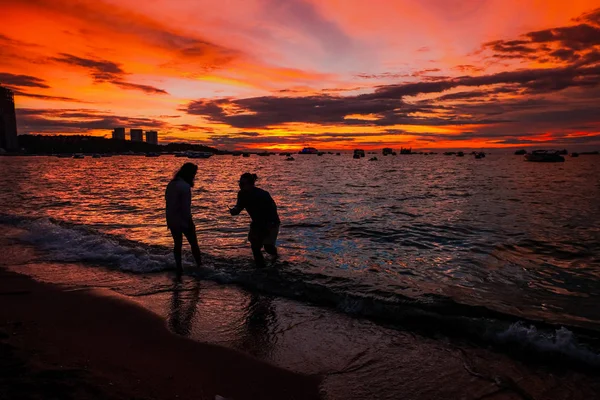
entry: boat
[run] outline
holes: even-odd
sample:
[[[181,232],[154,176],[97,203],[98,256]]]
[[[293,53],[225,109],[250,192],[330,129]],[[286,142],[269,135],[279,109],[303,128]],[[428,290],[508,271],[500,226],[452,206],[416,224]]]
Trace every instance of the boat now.
[[[523,149],[515,151],[515,153],[513,154],[518,155],[523,155],[527,154],[527,151]]]
[[[392,155],[394,153],[392,148],[383,148],[382,152],[383,156]]]
[[[338,152],[337,151],[336,156],[340,156],[341,154],[342,153]]]
[[[86,157],[82,154],[76,154],[72,156],[74,157],[72,158],[77,159],[82,159]]]
[[[197,159],[206,159],[211,157],[212,155],[213,157],[213,153],[209,152],[187,152],[187,156],[188,158]]]
[[[568,155],[568,150],[566,149],[564,149],[557,152],[560,155]]]
[[[355,149],[354,152],[354,158],[358,158],[365,157],[365,151],[361,149]]]
[[[579,157],[579,153],[575,152],[573,152],[572,154],[571,152],[571,157]]]
[[[378,158],[377,157],[373,157],[368,160],[370,161],[378,161]]]
[[[306,147],[302,149],[299,154],[319,154],[319,152],[316,148],[312,147]]]
[[[408,155],[412,154],[412,148],[401,148],[400,150],[400,154],[404,155]]]
[[[258,153],[255,155],[260,156],[266,157],[264,156],[270,156],[270,153],[268,152],[261,152],[263,153]]]
[[[457,155],[456,154],[456,152],[444,152],[443,154],[447,156]]]
[[[533,162],[564,162],[565,160],[563,156],[559,154],[559,152],[555,150],[537,150],[525,155],[525,160]]]
[[[461,151],[457,153],[456,156],[459,157],[464,157],[464,152]]]
[[[292,161],[296,160],[291,156],[288,156],[285,160],[286,161]]]
[[[318,152],[317,154],[318,156],[322,156],[326,153],[324,152]]]
[[[235,157],[240,156],[242,155],[242,152],[234,152],[233,151],[232,156],[237,156]]]
[[[245,157],[250,157],[250,154],[248,153],[243,153],[242,156]]]
[[[475,159],[480,159],[485,158],[486,154],[483,152],[474,152]]]

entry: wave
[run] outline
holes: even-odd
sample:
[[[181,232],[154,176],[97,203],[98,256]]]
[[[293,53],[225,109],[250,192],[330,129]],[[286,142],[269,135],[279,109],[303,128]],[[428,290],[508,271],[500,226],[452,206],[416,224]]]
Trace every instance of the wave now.
[[[448,297],[427,294],[414,298],[382,291],[368,290],[348,278],[303,272],[301,266],[284,262],[278,263],[279,268],[257,270],[252,267],[249,259],[222,258],[205,255],[206,264],[201,268],[189,268],[187,272],[200,278],[228,284],[235,284],[249,290],[332,308],[347,314],[370,319],[431,336],[443,335],[486,345],[509,346],[513,349],[522,349],[557,358],[600,367],[600,337],[598,332],[575,327],[557,326],[539,321],[525,321],[520,317],[499,312],[480,306],[461,304]],[[0,215],[0,224],[12,224],[22,229],[23,233],[19,238],[41,249],[45,260],[57,262],[77,262],[114,268],[133,273],[150,273],[172,269],[174,265],[170,249],[165,246],[148,245],[112,235],[104,234],[86,226],[48,219],[38,219]],[[189,259],[185,263],[192,265]]]

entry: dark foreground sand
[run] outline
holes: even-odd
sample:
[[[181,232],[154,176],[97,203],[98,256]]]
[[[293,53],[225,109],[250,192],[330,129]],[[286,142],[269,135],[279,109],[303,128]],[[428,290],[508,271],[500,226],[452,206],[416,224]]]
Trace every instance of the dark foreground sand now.
[[[319,399],[319,379],[293,373],[264,363],[232,350],[196,342],[170,333],[161,318],[135,304],[105,295],[98,291],[68,291],[59,287],[37,282],[28,277],[0,269],[0,399],[215,399],[216,395],[236,399]]]

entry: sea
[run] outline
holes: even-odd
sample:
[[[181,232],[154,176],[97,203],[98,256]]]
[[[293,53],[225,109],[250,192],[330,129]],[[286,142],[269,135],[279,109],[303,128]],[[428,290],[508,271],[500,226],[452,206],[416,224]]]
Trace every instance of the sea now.
[[[431,360],[431,353],[470,354],[505,366],[520,363],[551,363],[592,370],[600,368],[600,156],[569,157],[564,163],[533,163],[499,149],[480,159],[439,154],[421,155],[376,156],[379,160],[353,159],[351,154],[295,155],[294,162],[279,156],[245,158],[225,155],[189,160],[168,155],[158,157],[128,156],[75,159],[46,156],[0,157],[0,228],[6,232],[0,246],[6,250],[16,244],[35,251],[35,258],[10,264],[12,268],[40,280],[73,287],[102,288],[126,297],[165,317],[170,330],[197,340],[230,346],[294,371],[332,375],[328,398],[398,398],[399,390],[419,398],[443,398],[433,392],[422,393],[423,382],[413,388],[395,373],[401,366],[450,365],[449,359]],[[277,204],[282,223],[278,242],[281,258],[264,270],[255,270],[247,238],[249,216],[231,217],[227,207],[235,205],[239,176],[246,171],[258,174],[257,186],[269,191]],[[196,268],[184,242],[185,273],[183,278],[173,278],[172,238],[165,225],[164,190],[175,172],[187,160],[199,165],[192,208],[205,265]],[[485,386],[476,386],[464,363],[445,369],[449,388],[460,373],[469,377],[471,388],[484,394]]]

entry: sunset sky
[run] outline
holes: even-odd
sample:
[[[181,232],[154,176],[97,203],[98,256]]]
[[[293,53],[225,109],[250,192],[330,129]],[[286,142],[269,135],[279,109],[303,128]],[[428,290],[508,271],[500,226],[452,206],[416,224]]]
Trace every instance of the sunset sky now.
[[[229,149],[255,148],[272,149],[300,148],[307,144],[322,149],[380,148],[386,146],[423,148],[600,146],[600,2],[594,0],[147,0],[0,0],[2,23],[0,30],[0,84],[15,90],[19,133],[110,135],[111,128],[119,126],[157,129],[161,141],[188,141]]]

